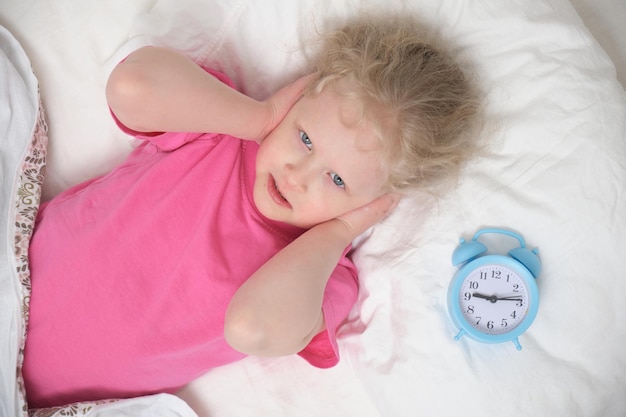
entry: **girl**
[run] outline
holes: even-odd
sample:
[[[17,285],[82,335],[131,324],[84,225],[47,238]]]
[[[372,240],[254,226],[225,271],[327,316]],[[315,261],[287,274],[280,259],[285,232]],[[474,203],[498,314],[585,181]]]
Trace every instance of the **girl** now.
[[[424,41],[411,20],[389,19],[354,22],[328,36],[313,71],[260,103],[237,92],[224,75],[202,69],[175,51],[148,46],[131,54],[111,73],[106,92],[112,114],[121,128],[143,141],[122,164],[108,174],[69,189],[41,207],[30,248],[32,284],[29,325],[23,372],[30,406],[45,407],[77,401],[136,396],[159,392],[173,392],[210,369],[250,355],[277,356],[297,353],[316,367],[331,367],[339,361],[335,332],[357,299],[357,270],[347,256],[353,239],[386,216],[403,194],[415,189],[426,189],[457,172],[473,146],[470,133],[477,109],[475,94],[461,70],[447,55]]]

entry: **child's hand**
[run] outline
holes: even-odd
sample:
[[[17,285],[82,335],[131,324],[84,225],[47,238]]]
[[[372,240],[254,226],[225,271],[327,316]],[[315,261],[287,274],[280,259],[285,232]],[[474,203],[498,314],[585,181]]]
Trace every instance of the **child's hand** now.
[[[333,221],[339,221],[344,227],[343,231],[346,235],[347,239],[351,241],[369,228],[382,220],[392,212],[398,204],[401,199],[401,195],[397,194],[389,193],[378,198],[367,204],[333,219]]]
[[[264,103],[267,107],[268,114],[267,123],[258,136],[257,142],[260,142],[281,122],[293,106],[302,96],[304,91],[308,85],[313,80],[315,73],[304,76],[282,88],[267,99]]]
[[[239,289],[230,302],[225,319],[225,339],[235,349],[248,354],[267,356],[287,355],[301,351],[325,325],[322,309],[323,297],[327,282],[348,244],[364,231],[387,216],[397,205],[401,197],[397,194],[387,194],[359,208],[311,228],[280,251],[255,272]]]

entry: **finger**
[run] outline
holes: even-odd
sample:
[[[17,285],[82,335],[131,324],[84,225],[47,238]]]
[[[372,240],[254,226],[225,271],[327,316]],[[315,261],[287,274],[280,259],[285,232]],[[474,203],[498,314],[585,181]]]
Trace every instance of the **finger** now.
[[[281,89],[278,93],[282,92],[281,96],[283,95],[288,98],[288,101],[296,102],[303,94],[306,89],[309,85],[315,78],[317,74],[313,73],[301,77],[286,86]]]
[[[389,193],[380,197],[365,205],[347,213],[338,218],[350,229],[354,232],[355,236],[360,234],[372,226],[385,218],[393,211],[400,201],[401,195]]]
[[[276,124],[280,121],[293,106],[302,96],[305,90],[314,78],[316,74],[310,74],[300,78],[277,91],[269,100],[271,103],[274,110]]]
[[[376,223],[381,220],[385,218],[396,208],[399,203],[401,199],[401,195],[393,193],[387,193],[368,204],[364,206],[365,211],[371,213],[372,220]]]

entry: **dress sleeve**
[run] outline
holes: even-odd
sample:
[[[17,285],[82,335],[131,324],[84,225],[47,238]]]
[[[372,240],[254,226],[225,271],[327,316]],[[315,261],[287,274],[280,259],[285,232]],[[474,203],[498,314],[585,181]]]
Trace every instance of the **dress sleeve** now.
[[[335,269],[326,287],[322,307],[326,326],[326,330],[316,335],[306,347],[298,354],[314,366],[320,368],[328,368],[336,365],[339,361],[339,351],[336,338],[336,332],[355,304],[357,299],[358,289],[358,276],[356,267],[348,257],[344,255]]]

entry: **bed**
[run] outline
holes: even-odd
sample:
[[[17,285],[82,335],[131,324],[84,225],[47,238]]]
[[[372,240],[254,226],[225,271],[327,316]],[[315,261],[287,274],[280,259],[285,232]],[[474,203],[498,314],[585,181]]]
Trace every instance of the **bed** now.
[[[626,108],[624,55],[626,47],[622,30],[626,6],[616,1],[570,3],[566,0],[504,1],[418,0],[276,0],[258,3],[248,0],[144,0],[74,1],[0,0],[0,38],[3,77],[0,92],[11,105],[0,110],[2,205],[0,280],[0,417],[28,416],[20,368],[27,319],[30,282],[27,257],[28,241],[40,199],[48,199],[69,186],[106,171],[124,158],[134,144],[111,121],[104,97],[104,85],[110,69],[131,50],[146,44],[167,45],[227,73],[244,92],[261,99],[300,73],[311,38],[361,10],[397,9],[416,14],[453,44],[459,60],[471,63],[486,95],[484,135],[489,150],[466,167],[457,188],[435,201],[425,197],[404,200],[393,215],[357,239],[354,258],[360,270],[361,288],[358,301],[339,334],[341,364],[328,370],[313,369],[297,356],[274,359],[252,357],[212,371],[192,383],[178,397],[164,394],[123,400],[69,405],[61,409],[29,410],[35,416],[196,416],[195,410],[211,416],[349,416],[372,417],[433,416],[626,416]],[[470,239],[481,227],[502,227],[522,233],[531,247],[538,247],[543,269],[537,280],[541,301],[536,321],[520,338],[521,352],[509,343],[484,345],[467,338],[453,339],[457,332],[446,308],[446,292],[456,269],[449,260],[460,238]]]

